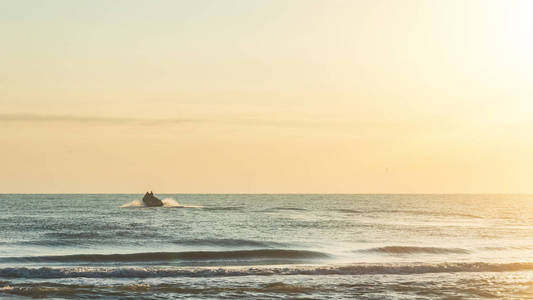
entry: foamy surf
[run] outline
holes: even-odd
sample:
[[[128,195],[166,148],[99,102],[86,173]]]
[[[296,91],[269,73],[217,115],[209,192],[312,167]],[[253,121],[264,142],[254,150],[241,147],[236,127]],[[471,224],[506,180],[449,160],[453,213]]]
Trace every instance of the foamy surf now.
[[[440,263],[436,264],[426,263],[394,264],[362,264],[322,266],[308,266],[304,265],[291,267],[263,267],[259,266],[247,267],[153,267],[146,266],[142,267],[45,267],[38,268],[32,267],[16,267],[0,268],[0,278],[76,278],[80,277],[89,278],[139,278],[162,277],[219,277],[293,275],[311,275],[315,276],[336,275],[366,275],[389,274],[405,275],[412,274],[445,273],[473,273],[533,271],[533,263],[526,262],[520,263],[479,263]]]
[[[163,207],[174,208],[203,208],[203,206],[195,205],[181,204],[176,200],[172,198],[165,198],[161,200],[163,203]],[[123,208],[147,207],[143,202],[142,200],[141,200],[134,200],[132,201],[124,204],[119,207]]]

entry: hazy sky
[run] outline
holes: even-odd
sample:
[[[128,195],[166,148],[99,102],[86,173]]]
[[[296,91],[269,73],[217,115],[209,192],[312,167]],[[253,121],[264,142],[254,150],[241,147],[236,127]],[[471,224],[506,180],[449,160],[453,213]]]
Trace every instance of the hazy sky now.
[[[141,193],[145,191],[187,193],[370,193],[533,193],[533,1],[448,0],[360,1],[305,0],[177,1],[42,1],[0,0],[0,192],[122,192]]]

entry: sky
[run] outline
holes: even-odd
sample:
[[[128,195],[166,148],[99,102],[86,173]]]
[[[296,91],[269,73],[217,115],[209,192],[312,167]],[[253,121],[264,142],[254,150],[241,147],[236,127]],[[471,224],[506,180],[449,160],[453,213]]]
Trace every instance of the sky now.
[[[157,193],[533,193],[533,2],[506,0],[408,0],[400,1],[276,0],[114,1],[0,0],[0,193],[142,193],[149,189]]]

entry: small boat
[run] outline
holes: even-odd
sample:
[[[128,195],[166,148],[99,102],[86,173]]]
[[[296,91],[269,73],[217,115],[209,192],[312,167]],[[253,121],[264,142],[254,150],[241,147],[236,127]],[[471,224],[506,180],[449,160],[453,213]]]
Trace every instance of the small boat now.
[[[163,202],[159,199],[153,195],[153,192],[147,192],[142,199],[144,204],[149,207],[154,207],[163,206]]]

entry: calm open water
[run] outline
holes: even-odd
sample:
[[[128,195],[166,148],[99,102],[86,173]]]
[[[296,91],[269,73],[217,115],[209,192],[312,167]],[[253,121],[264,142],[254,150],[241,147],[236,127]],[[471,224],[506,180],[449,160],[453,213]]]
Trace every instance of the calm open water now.
[[[173,195],[157,195],[166,203],[165,207],[149,208],[140,206],[142,195],[81,195],[0,195],[0,297],[145,299],[198,298],[364,299],[433,298],[497,298],[514,299],[533,298],[533,195]]]

